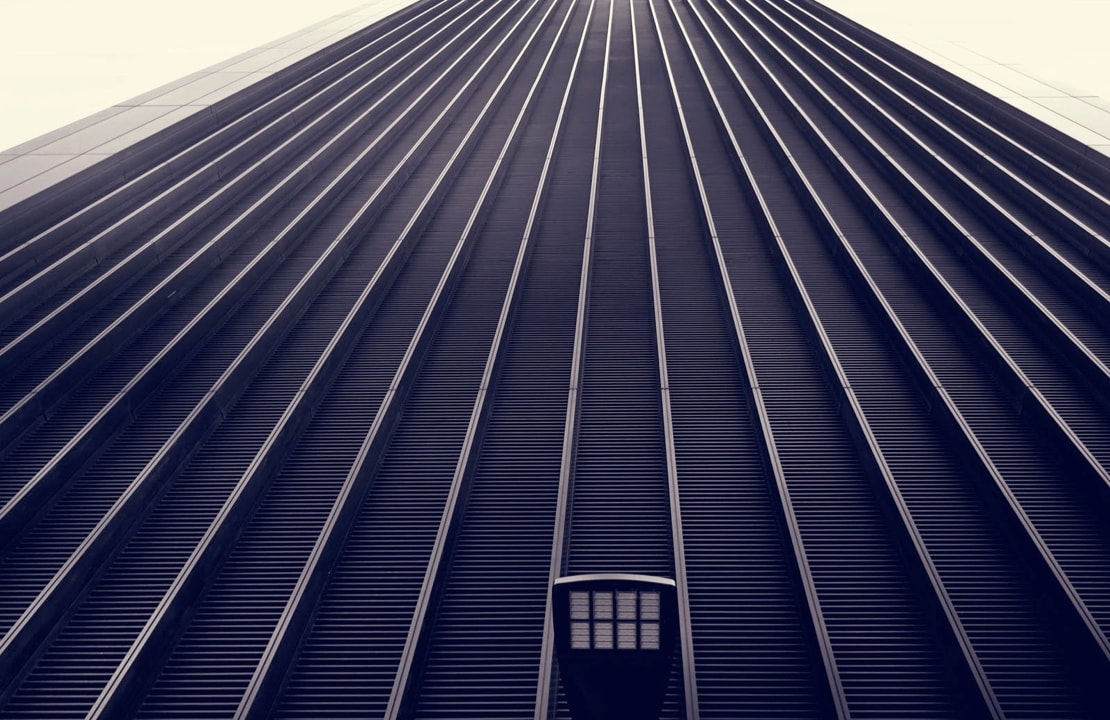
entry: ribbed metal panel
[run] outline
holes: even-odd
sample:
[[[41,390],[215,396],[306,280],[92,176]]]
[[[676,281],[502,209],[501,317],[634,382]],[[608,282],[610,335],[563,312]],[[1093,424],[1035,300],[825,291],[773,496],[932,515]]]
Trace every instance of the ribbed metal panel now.
[[[0,215],[0,327],[0,715],[13,718],[228,717],[548,718],[569,716],[552,651],[549,581],[565,573],[630,572],[674,577],[683,616],[663,717],[851,717],[1102,718],[1110,696],[1110,163],[810,0],[425,0],[409,6],[257,92],[226,104],[218,130],[136,149],[118,183],[73,183]]]

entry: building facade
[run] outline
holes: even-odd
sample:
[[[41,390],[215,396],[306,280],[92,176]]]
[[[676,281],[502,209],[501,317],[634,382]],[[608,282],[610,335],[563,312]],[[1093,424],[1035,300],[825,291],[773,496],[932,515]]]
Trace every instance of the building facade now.
[[[564,575],[619,572],[672,578],[680,625],[663,718],[1099,718],[1110,705],[1110,183],[1108,158],[809,0],[421,0],[382,17],[359,15],[351,31],[268,48],[16,153],[0,164],[0,398],[0,673],[2,717],[284,717],[567,718],[553,645],[550,587]]]

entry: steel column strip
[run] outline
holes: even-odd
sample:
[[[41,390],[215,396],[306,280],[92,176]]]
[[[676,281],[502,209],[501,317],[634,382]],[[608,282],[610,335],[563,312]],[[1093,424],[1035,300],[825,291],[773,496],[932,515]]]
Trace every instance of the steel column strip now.
[[[124,215],[110,224],[109,229],[97,234],[91,242],[118,227],[125,227],[129,235],[140,233],[170,208],[162,205],[177,202],[186,194],[224,176],[222,168],[246,151],[251,151],[266,130],[278,127],[294,113],[335,101],[357,77],[390,50],[399,47],[399,42],[389,43],[391,37],[410,42],[416,34],[431,27],[432,23],[418,24],[426,16],[446,14],[443,10],[452,0],[435,0],[409,18],[360,48],[303,79],[241,116],[107,193],[93,200],[47,228],[0,255],[0,278],[6,279],[30,266],[40,266],[53,260],[55,249],[63,247],[77,235],[103,221],[102,217],[130,200],[129,196],[153,192],[154,197],[144,200],[136,208],[120,210]],[[90,260],[101,263],[106,253],[98,249]],[[173,183],[168,189],[157,190],[164,177]],[[342,66],[357,63],[351,70],[342,71]],[[356,61],[361,55],[370,55],[365,61]],[[338,72],[343,72],[337,79],[329,76]],[[4,318],[0,323],[6,325],[10,318]]]
[[[537,106],[487,224],[482,244],[497,241],[501,258],[526,233],[530,244],[503,356],[488,398],[491,408],[484,426],[465,505],[437,604],[413,704],[414,717],[517,717],[534,712],[538,668],[534,661],[541,651],[564,419],[567,377],[570,369],[581,257],[580,238],[586,222],[593,136],[592,115],[601,78],[602,46],[585,42],[586,35],[597,37],[605,18],[590,5],[577,3],[570,33],[584,36],[581,43],[564,42]],[[306,670],[289,683],[302,686],[314,682]],[[338,617],[339,605],[330,606],[331,615]],[[487,249],[486,266],[495,267]],[[456,304],[467,302],[461,290]],[[548,141],[558,135],[557,148]]]
[[[871,306],[890,337],[894,340],[899,354],[908,370],[914,377],[921,393],[925,395],[932,415],[940,420],[973,461],[997,488],[1004,488],[1005,480],[944,386],[886,298],[844,233],[831,233],[829,237],[835,237],[839,257],[857,286],[863,289],[864,300]],[[855,191],[870,198],[875,207],[890,226],[890,231],[908,236],[858,177],[846,165],[844,171],[853,181]]]
[[[990,177],[1008,190],[1018,202],[1030,202],[1053,220],[1049,221],[1070,241],[1079,241],[1072,234],[1088,237],[1094,243],[1083,246],[1088,255],[1101,255],[1105,266],[1110,246],[1099,232],[1005,165],[1003,161],[980,148],[937,114],[930,112],[924,103],[916,102],[892,83],[882,78],[775,3],[768,3],[826,46],[846,63],[860,72],[853,74],[902,109],[935,130],[934,137],[955,152],[969,152],[982,161],[979,167],[989,173]],[[1048,185],[1064,183],[1072,191],[1069,200],[1076,202],[1104,222],[1110,212],[1110,200],[1102,190],[1084,183],[1023,144],[890,63],[803,9],[790,0],[786,2],[873,59],[914,89],[941,105],[941,114],[954,114],[972,125],[972,132],[987,136],[993,149],[1000,157],[1018,164],[1032,175],[1040,169],[1049,175],[1038,179]]]
[[[1012,397],[1019,408],[1030,406],[1036,411],[1038,422],[1058,439],[1061,447],[1068,451],[1074,463],[1080,468],[1085,480],[1090,480],[1099,493],[1110,491],[1110,471],[1103,467],[1078,435],[984,325],[945,282],[944,289],[953,297],[984,346],[990,350],[987,354],[991,362],[998,367],[1009,388]],[[843,118],[864,147],[873,149],[872,157],[879,160],[892,170],[907,191],[924,200],[933,214],[960,236],[965,237],[991,264],[998,264],[959,224],[955,219],[902,168],[874,142],[872,138],[849,117],[808,78],[785,53],[768,39],[768,43],[798,75],[802,82],[821,94],[824,106],[836,117]],[[1080,357],[1094,387],[1110,398],[1110,371],[1024,288],[1002,267],[998,270],[1020,290],[1020,294],[1057,328],[1059,337],[1066,345],[1065,350],[1074,350],[1068,357]],[[944,280],[914,244],[910,244],[914,253],[940,283]],[[790,96],[775,79],[773,85],[785,98]],[[746,15],[730,1],[729,5],[749,22]],[[762,30],[752,24],[753,28],[763,37]],[[730,25],[733,33],[739,38],[739,33]],[[764,68],[764,72],[773,77],[770,70]],[[803,127],[815,127],[807,122]]]
[[[1102,361],[1039,300],[1024,286],[1022,282],[932,196],[910,178],[909,173],[857,124],[848,119],[848,115],[825,95],[800,67],[791,59],[788,67],[830,107],[838,107],[834,117],[842,117],[851,125],[853,134],[866,139],[861,146],[874,148],[873,155],[889,168],[911,194],[917,193],[923,200],[926,212],[942,227],[950,228],[956,237],[962,237],[976,252],[986,273],[1000,279],[1004,290],[1031,314],[1056,346],[1076,365],[1087,370],[1104,405],[1110,406],[1110,372]],[[756,8],[798,47],[817,62],[825,75],[841,88],[847,88],[855,97],[864,101],[890,132],[911,146],[911,151],[940,169],[940,173],[960,189],[967,188],[990,206],[983,216],[1004,228],[1016,229],[1018,242],[1034,241],[1027,249],[1048,267],[1060,267],[1064,284],[1077,298],[1095,322],[1105,328],[1110,326],[1110,293],[1082,273],[968,178],[950,165],[907,128],[786,30],[763,11]],[[765,43],[785,59],[787,54],[760,30]],[[1065,238],[1073,238],[1079,231],[1069,228],[1062,231]]]
[[[786,278],[788,291],[794,298],[815,345],[820,349],[819,362],[840,397],[841,413],[847,421],[858,455],[864,459],[881,504],[889,507],[889,515],[898,519],[892,525],[898,538],[909,550],[911,571],[925,580],[924,585],[931,590],[929,606],[944,619],[943,625],[950,633],[949,641],[958,648],[983,707],[994,717],[1001,717],[1001,711],[991,691],[978,659],[952,605],[951,599],[897,485],[875,436],[842,367],[781,234],[776,228],[773,215],[755,176],[748,171],[749,190],[755,194],[763,211],[759,221],[768,226],[771,252]],[[818,200],[809,182],[731,60],[699,11],[692,7],[693,12],[732,74],[744,102],[757,118],[756,123],[767,132],[775,147],[780,165],[785,167],[791,183],[811,209],[815,206],[821,222],[834,232],[840,232]],[[731,149],[740,158],[739,144],[734,143]],[[723,114],[719,123],[727,128],[728,122]]]
[[[674,342],[669,383],[674,406],[679,485],[682,494],[689,581],[692,630],[699,677],[704,680],[699,699],[702,716],[730,717],[749,715],[835,716],[828,669],[812,623],[805,621],[809,609],[773,486],[773,474],[762,442],[742,363],[738,361],[735,326],[728,300],[733,287],[722,288],[720,268],[713,260],[717,230],[707,211],[711,204],[706,184],[716,173],[736,171],[721,147],[706,169],[693,146],[694,136],[722,133],[695,61],[687,55],[683,28],[669,15],[661,15],[649,4],[659,45],[657,61],[668,80],[647,111],[648,124],[674,140],[654,139],[662,185],[658,190],[660,279],[664,313]],[[746,468],[749,452],[758,467]],[[687,112],[685,103],[692,100],[695,108]],[[714,320],[700,317],[720,313]]]
[[[201,698],[183,690],[193,678],[204,677],[231,651],[237,658],[235,671],[227,674],[216,700],[228,714],[243,704],[242,690],[249,690],[252,672],[263,661],[268,639],[284,632],[295,649],[300,634],[281,627],[281,618],[298,592],[298,576],[304,576],[305,563],[314,564],[313,546],[329,528],[328,515],[340,495],[362,443],[391,446],[382,460],[387,466],[407,423],[414,417],[430,374],[436,374],[436,357],[452,333],[452,320],[465,311],[469,278],[489,260],[489,238],[479,230],[496,189],[487,183],[484,199],[477,197],[504,136],[543,57],[527,48],[519,54],[504,51],[493,80],[504,75],[510,89],[492,116],[492,126],[478,144],[427,230],[412,260],[369,327],[361,332],[356,349],[306,431],[242,534],[193,618],[140,710],[140,717],[196,707]],[[367,434],[390,380],[378,381],[380,365],[386,365],[390,374],[419,324],[422,339],[411,352],[409,380],[396,379],[412,386],[413,400],[403,401],[409,391],[395,385],[397,412],[404,405],[404,421],[388,422],[376,437]],[[536,50],[553,39],[557,29],[551,7],[538,24],[528,44]],[[305,512],[295,524],[283,525],[278,507],[298,497],[305,499]],[[396,358],[368,362],[365,356],[369,345],[387,346],[400,343]],[[230,620],[221,611],[235,605],[250,619],[242,629],[223,626]],[[272,556],[251,540],[261,537],[284,548],[278,556]],[[331,525],[330,542],[342,544],[349,528]],[[451,257],[456,271],[436,287],[435,279]],[[460,374],[457,386],[464,401],[472,384]],[[319,474],[310,471],[319,455],[329,454]],[[255,706],[255,713],[266,713],[272,693]],[[299,489],[307,473],[313,477],[313,488]],[[223,638],[212,645],[206,642],[214,628]],[[363,473],[378,485],[383,471]],[[320,590],[308,594],[308,615]],[[344,398],[354,385],[359,387],[359,398]],[[423,347],[431,343],[428,360],[421,360]],[[318,577],[334,577],[328,564]],[[478,313],[489,316],[495,308],[480,308]],[[383,707],[390,688],[386,684],[381,700]],[[458,413],[452,404],[453,413],[443,409],[444,418]],[[390,233],[379,225],[374,234]],[[460,241],[458,227],[467,225]],[[281,672],[271,677],[279,684]],[[511,267],[503,268],[506,281]],[[403,627],[397,649],[404,641]],[[489,183],[501,182],[493,174]],[[351,404],[363,410],[352,413]],[[362,518],[365,506],[355,513]],[[336,422],[344,414],[347,423]]]
[[[195,281],[187,269],[222,256],[219,241],[236,228],[251,228],[274,211],[342,149],[375,122],[402,97],[402,92],[424,79],[443,62],[450,47],[462,41],[464,31],[455,33],[448,42],[436,48],[433,41],[465,18],[470,9],[447,22],[425,39],[322,112],[313,107],[331,99],[328,87],[271,122],[155,198],[153,204],[181,202],[201,189],[200,182],[223,174],[244,145],[253,152],[289,134],[285,139],[232,177],[148,239],[96,279],[49,312],[0,350],[0,372],[11,372],[57,334],[73,325],[81,316],[133,280],[136,272],[159,262],[220,211],[226,209],[257,184],[278,176],[271,190],[144,298],[151,308],[164,307],[175,292],[184,291]],[[132,214],[97,234],[0,298],[0,317],[13,319],[44,298],[27,294],[52,291],[86,268],[111,260],[112,253],[144,230],[129,223]],[[282,166],[305,147],[318,140],[350,110],[406,69],[406,64],[426,48],[436,50],[354,119],[353,118],[293,171],[281,177]],[[143,325],[134,323],[112,327],[118,342],[133,335]],[[66,369],[71,376],[84,377],[74,369]],[[297,128],[307,114],[312,120]],[[40,400],[47,410],[50,404]]]
[[[831,385],[836,388],[850,412],[845,414],[853,428],[859,454],[867,459],[879,490],[901,521],[904,536],[930,587],[954,642],[958,647],[977,688],[984,709],[994,718],[1005,717],[977,655],[907,505],[861,405],[843,368],[789,251],[778,231],[773,231],[775,253],[789,282],[789,288],[805,311],[806,321],[820,351],[820,355]],[[768,134],[775,139],[774,146],[783,168],[787,170],[805,205],[825,231],[846,243],[845,236],[822,201],[806,175],[790,152],[744,80],[729,60],[729,66],[748,103]],[[691,8],[724,58],[726,54],[696,8]],[[751,178],[752,187],[757,194],[761,194],[755,179]],[[740,157],[740,146],[733,144],[733,151]],[[766,222],[774,227],[773,219],[768,215]]]
[[[629,0],[618,0],[615,12],[600,160],[596,212],[593,236],[593,268],[586,342],[567,555],[567,573],[605,572],[614,569],[673,577],[673,554],[670,534],[664,438],[658,395],[657,358],[654,346],[649,255],[645,240],[648,230],[640,173],[642,165],[635,108],[636,84]],[[667,697],[679,701],[680,674]],[[680,715],[680,705],[669,704],[666,717]]]
[[[688,590],[675,443],[675,433],[672,412],[661,296],[656,243],[656,223],[653,215],[649,159],[645,126],[639,44],[636,32],[635,3],[630,5],[633,31],[632,40],[636,79],[637,113],[648,233],[647,237],[651,275],[653,312],[667,472],[673,559],[678,602],[680,650],[686,720],[697,720],[699,716],[695,662]]]
[[[606,30],[605,49],[599,99],[586,228],[584,234],[584,243],[571,370],[569,380],[566,418],[559,476],[559,488],[555,517],[548,588],[565,572],[568,521],[578,436],[578,428],[592,269],[593,241],[597,204],[603,123],[605,115],[605,100],[608,78],[615,0],[610,0]],[[543,641],[540,655],[536,705],[534,720],[546,720],[551,715],[557,691],[553,692],[552,686],[556,681],[556,668],[554,660],[554,637],[551,596],[549,590],[545,612]]]
[[[468,426],[416,605],[385,715],[390,720],[410,715],[415,702],[411,695],[418,670],[414,666],[428,641],[427,634],[438,599],[438,594],[459,525],[459,503],[468,493],[478,455],[477,448],[490,411],[489,390],[500,368],[507,343],[503,342],[520,294],[519,279],[532,247],[530,228],[523,234]],[[504,178],[510,160],[515,153],[523,133],[519,132],[528,121],[534,108],[533,101],[550,65],[550,61],[560,44],[575,5],[569,4],[556,36],[532,84],[476,206],[469,219],[463,234],[464,239],[479,233]],[[541,178],[533,206],[538,208],[547,181],[546,172]],[[551,141],[551,153],[557,152],[558,124]],[[569,97],[573,76],[564,96]],[[548,15],[557,6],[552,3]],[[436,299],[442,290],[437,288]]]
[[[379,149],[410,124],[438,92],[439,80],[446,80],[458,73],[463,61],[478,45],[473,44],[456,59],[434,84],[430,85],[346,167],[336,179],[302,211],[184,328],[60,450],[0,510],[0,536],[11,539],[33,517],[36,509],[65,483],[73,471],[136,410],[144,398],[211,330],[210,324],[225,315],[232,308],[299,243],[307,229],[317,223],[377,158]],[[373,220],[381,205],[408,175],[403,161],[364,205],[320,260],[327,273],[332,272],[348,251],[359,230]],[[83,352],[99,352],[97,347],[112,343],[110,330],[122,322],[121,318],[89,344]],[[133,317],[142,314],[141,303],[157,295],[157,289],[127,311]],[[20,405],[0,421],[14,423],[20,419],[16,411]],[[303,307],[303,301],[290,301],[291,317]],[[44,385],[51,381],[59,383],[66,379],[59,369]],[[231,234],[234,223],[208,245],[214,247],[219,239]],[[273,325],[276,332],[287,326],[287,319]],[[442,132],[441,116],[432,126]],[[472,24],[496,7],[489,6]],[[425,146],[427,134],[413,148]],[[308,167],[306,162],[298,170]]]
[[[326,388],[343,364],[397,272],[396,265],[403,263],[442,199],[446,187],[453,181],[491,117],[489,110],[494,107],[520,60],[533,50],[532,42],[556,5],[551,5],[482,109],[389,253],[390,267],[381,267],[361,294],[300,389],[203,538],[90,711],[88,718],[109,718],[133,708],[143,675],[167,647],[188,607],[203,590],[205,572],[220,564],[220,559],[230,551],[229,540],[275,473],[323,397]],[[395,376],[377,417],[390,417],[403,403],[424,350],[434,335],[439,319],[463,268],[472,238],[469,225],[455,248]],[[468,98],[470,87],[541,3],[535,0],[503,35],[455,98]],[[495,23],[473,42],[478,48],[497,25]],[[434,128],[447,115],[446,110],[432,123]],[[506,8],[499,21],[515,8]]]
[[[233,405],[260,358],[268,357],[322,286],[326,283],[358,240],[361,233],[412,170],[410,165],[421,160],[431,146],[430,138],[439,135],[472,91],[472,87],[493,54],[472,76],[345,227],[259,331],[108,512],[0,643],[0,667],[15,668],[43,635],[73,601],[73,593],[78,593],[133,521],[133,517],[153,495],[160,483],[175,473],[190,454]],[[406,232],[400,235],[360,299],[364,305],[379,300],[407,256],[419,226],[415,217]],[[295,407],[316,401],[308,389],[326,380],[333,364],[325,355],[294,400]],[[285,435],[284,424],[297,425],[305,411],[287,412],[283,424],[274,430],[273,436]],[[259,454],[266,458],[281,443],[271,440]],[[417,215],[423,220],[432,213],[426,202]],[[340,338],[355,332],[349,323],[342,325]],[[471,50],[481,47],[481,37],[472,43]],[[511,6],[502,12],[501,19],[513,11]],[[494,30],[496,23],[486,30],[483,37]],[[408,109],[418,111],[417,100]],[[389,127],[378,138],[391,132]]]
[[[680,644],[684,683],[685,717],[689,720],[698,718],[697,691],[688,593],[683,545],[680,502],[675,451],[674,429],[671,408],[666,355],[666,350],[659,282],[656,246],[655,222],[652,209],[649,164],[644,118],[639,49],[635,28],[635,5],[631,4],[633,31],[633,54],[636,72],[637,110],[648,233],[648,244],[651,273],[654,323],[666,457],[672,541],[680,623]]]
[[[518,244],[526,226],[533,193],[576,48],[565,42],[546,81],[538,104],[461,283],[414,388],[321,597],[275,711],[280,717],[312,717],[324,703],[342,713],[381,716],[385,711],[407,631],[463,439]],[[538,217],[534,252],[513,333],[481,454],[442,599],[438,601],[432,640],[420,678],[418,716],[449,706],[451,714],[483,716],[529,713],[535,701],[535,659],[541,641],[551,517],[554,511],[565,379],[570,363],[571,332],[551,328],[549,297],[573,323],[574,305],[566,306],[578,273],[576,244],[565,245],[567,233],[580,233],[561,211],[583,215],[586,197],[569,210],[566,195],[583,196],[589,182],[567,183],[558,169],[565,158],[580,166],[583,153],[567,151],[554,160],[553,185],[541,201],[547,209]],[[593,107],[601,72],[590,73],[602,48],[587,46],[579,76],[591,79],[591,93],[576,81],[561,146],[592,141],[592,126],[573,107]],[[489,606],[474,594],[497,596],[499,587],[520,600],[519,590],[532,597],[525,610],[531,643],[516,644],[519,614],[495,612],[485,624],[472,621]],[[546,460],[531,454],[533,438],[527,431],[534,412],[544,415],[547,427]],[[520,512],[496,512],[484,522],[475,520],[490,492],[499,497],[495,504],[524,501]],[[521,344],[538,337],[546,352],[520,368]],[[503,452],[517,458],[524,451],[529,459],[522,465],[508,457],[505,471],[490,481],[489,468]],[[522,446],[491,449],[507,423]],[[530,390],[538,383],[546,401],[519,397],[522,373]],[[575,267],[551,280],[551,270],[568,252]],[[578,36],[587,6],[578,3],[571,22]],[[538,484],[543,510],[522,499]],[[480,586],[464,568],[476,553]],[[339,668],[335,659],[357,654],[361,662]],[[505,418],[505,404],[526,414],[524,419]],[[496,541],[473,543],[474,523],[485,541],[491,532]],[[531,403],[556,404],[553,417]],[[441,662],[441,642],[450,645],[446,667]],[[338,685],[328,680],[337,670],[348,680]],[[497,704],[489,707],[490,692],[505,693]],[[510,560],[520,551],[530,559],[523,565]],[[525,93],[517,92],[511,105],[514,113]],[[461,573],[462,599],[453,591]],[[459,665],[460,644],[467,660]],[[515,637],[500,644],[506,631]]]
[[[953,423],[958,437],[965,437],[975,457],[979,458],[1012,516],[1019,524],[1036,550],[1035,554],[1051,576],[1055,578],[1067,600],[1068,606],[1089,635],[1088,640],[1099,647],[1100,661],[1110,663],[1110,644],[1100,630],[1090,611],[1064,572],[1003,478],[935,375],[929,369],[927,382],[942,399],[947,416]],[[752,53],[794,116],[806,127],[808,135],[815,140],[815,145],[827,161],[838,166],[844,178],[850,178],[858,196],[871,205],[876,217],[881,218],[888,232],[895,236],[916,254],[920,266],[932,271],[935,282],[947,291],[953,304],[962,310],[988,342],[994,345],[999,356],[1008,360],[1004,350],[996,344],[959,297],[938,275],[926,258],[920,255],[910,236],[895,220],[860,178],[836,151],[804,111],[796,105],[787,91],[781,87],[759,59]],[[915,365],[928,369],[928,365],[914,345],[910,352],[915,358]],[[746,48],[750,48],[730,22],[714,8],[726,25]],[[1033,385],[1027,381],[1024,386],[1028,398],[1042,397]],[[837,239],[846,244],[847,240],[842,233],[836,233]]]
[[[544,56],[534,51],[516,73],[485,131],[426,229],[411,259],[365,330],[324,401],[242,531],[139,710],[140,718],[176,711],[189,716],[203,707],[219,708],[219,714],[233,715],[289,598],[389,387],[395,370],[433,295],[439,275],[447,264],[508,129]],[[424,334],[431,343],[423,360],[419,354],[410,361],[420,368],[409,390],[399,387],[394,407],[404,415],[388,423],[378,439],[386,445],[370,496],[359,508],[340,562],[330,576],[304,649],[297,654],[297,669],[314,654],[311,646],[335,586],[343,584],[344,561],[364,556],[358,548],[359,530],[392,510],[413,522],[402,523],[403,545],[390,545],[398,536],[385,532],[384,561],[406,578],[423,569],[453,469],[442,467],[448,442],[460,441],[485,356],[485,348],[467,348],[459,326],[476,330],[478,315],[492,334],[502,289],[487,273],[495,265],[507,282],[513,258],[504,259],[504,234],[492,238],[482,231],[457,260],[461,275],[451,301],[443,300]],[[374,662],[372,656],[348,668],[359,675],[372,666],[381,677],[377,683],[350,683],[342,687],[313,684],[307,704],[369,702],[362,711],[379,716],[387,701],[412,604],[420,586],[416,577],[399,625],[395,616],[369,618],[344,635],[348,649],[367,628],[382,643],[366,649],[370,656],[390,655],[389,662]],[[408,444],[406,431],[422,417],[440,443],[433,453],[419,452],[404,472],[391,472],[391,461]],[[397,206],[414,195],[410,186],[367,236],[366,243],[392,242],[412,207],[401,217]],[[208,702],[187,689],[224,665],[229,655],[237,658]],[[446,161],[481,104],[468,109],[466,122],[456,120],[435,153]],[[503,50],[481,93],[483,102],[514,59],[524,37],[509,51]],[[374,592],[352,610],[357,614],[380,598],[397,576],[392,573],[375,575]],[[218,454],[209,452],[194,463],[187,476],[196,479],[200,468],[220,469]],[[362,273],[348,264],[339,282],[357,293]],[[551,20],[533,46],[550,43],[558,24]],[[268,392],[259,379],[251,389],[256,402]],[[288,711],[288,693],[283,693],[276,714]],[[423,491],[431,474],[437,497]],[[425,498],[418,523],[413,507]],[[304,336],[311,335],[311,324],[302,320]],[[437,470],[425,474],[419,459]],[[497,204],[486,224],[497,222]],[[389,500],[401,505],[378,502],[392,490]],[[240,423],[251,422],[238,408]],[[474,294],[487,299],[475,306]],[[262,372],[274,380],[274,368]],[[290,511],[297,515],[287,523],[284,519]],[[451,440],[441,435],[449,425]],[[293,343],[289,353],[302,350]]]
[[[744,374],[760,429],[759,435],[766,464],[774,478],[776,499],[785,524],[798,578],[803,589],[814,637],[825,673],[826,690],[837,719],[846,720],[851,716],[804,546],[766,406],[748,344],[747,337],[725,261],[698,161],[668,59],[668,77],[682,128],[689,166],[698,190],[701,216],[713,249],[713,259],[727,303],[729,318],[744,367]],[[706,76],[705,71],[672,0],[667,1],[682,36],[684,44],[700,75],[703,87],[713,106],[723,134],[734,151],[734,156],[749,178],[751,174],[736,139],[724,118],[724,112]]]

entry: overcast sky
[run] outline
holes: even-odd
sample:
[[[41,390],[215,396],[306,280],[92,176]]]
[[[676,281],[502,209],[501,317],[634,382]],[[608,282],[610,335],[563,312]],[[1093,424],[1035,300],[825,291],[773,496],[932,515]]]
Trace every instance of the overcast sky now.
[[[926,44],[938,39],[960,43],[999,62],[1019,64],[1049,80],[1058,78],[1082,90],[1110,100],[1110,45],[1106,33],[1110,25],[1110,0],[916,0],[909,2],[865,0],[824,0],[825,4],[879,32],[917,38]]]
[[[0,151],[230,57],[367,2],[363,0],[310,0],[306,3],[277,0],[189,0],[185,2],[161,2],[145,0],[0,0]]]
[[[358,0],[311,0],[305,3],[268,0],[191,0],[182,3],[139,0],[0,0],[0,150],[4,149],[342,11],[364,4]],[[1105,38],[1110,22],[1110,0],[1053,0],[1046,2],[1003,0],[923,0],[910,3],[893,0],[825,0],[827,4],[881,32],[963,42],[1000,61],[1021,63],[1048,78],[1061,78],[1082,89],[1110,100],[1110,45]]]

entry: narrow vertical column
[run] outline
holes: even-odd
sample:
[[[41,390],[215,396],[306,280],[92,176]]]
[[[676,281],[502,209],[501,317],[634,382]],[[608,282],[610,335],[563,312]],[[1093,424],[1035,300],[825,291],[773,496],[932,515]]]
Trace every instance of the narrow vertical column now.
[[[582,266],[579,283],[579,295],[569,384],[562,454],[559,472],[559,488],[556,508],[549,575],[549,589],[565,570],[568,515],[572,488],[574,464],[577,446],[581,388],[592,269],[593,242],[601,144],[612,37],[614,0],[610,0],[607,17],[605,46],[590,185],[590,191],[584,240]],[[554,696],[553,685],[555,680],[554,651],[554,636],[551,597],[549,592],[544,624],[544,636],[541,652],[534,720],[546,720],[551,713]]]
[[[672,412],[665,332],[656,242],[656,224],[653,212],[648,143],[645,126],[643,94],[644,86],[641,70],[639,42],[637,38],[635,7],[634,3],[631,7],[633,50],[636,73],[637,114],[642,161],[644,199],[647,218],[649,258],[651,269],[652,301],[666,462],[674,574],[676,584],[679,624],[680,659],[683,676],[683,694],[685,702],[685,720],[698,720],[699,714],[695,661],[682,527],[682,516],[675,442],[675,430]]]
[[[758,439],[773,489],[773,495],[784,521],[786,539],[810,624],[809,632],[815,644],[814,653],[819,659],[826,685],[820,693],[828,702],[828,712],[841,720],[845,720],[851,716],[823,614],[781,459],[749,345],[747,335],[727,268],[714,216],[668,55],[664,44],[662,52],[667,70],[669,85],[683,135],[684,147],[690,173],[696,186],[700,214],[709,245],[713,264],[723,295],[730,326],[739,351],[743,373],[754,415],[758,423]],[[696,67],[705,90],[718,116],[723,117],[720,106],[705,76],[705,72],[673,4],[669,3],[684,44]],[[651,3],[653,19],[662,44],[663,35],[655,8]]]

